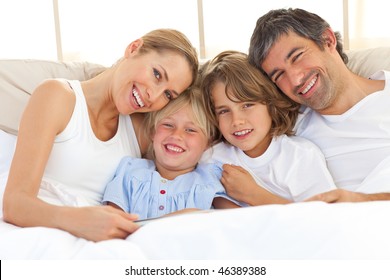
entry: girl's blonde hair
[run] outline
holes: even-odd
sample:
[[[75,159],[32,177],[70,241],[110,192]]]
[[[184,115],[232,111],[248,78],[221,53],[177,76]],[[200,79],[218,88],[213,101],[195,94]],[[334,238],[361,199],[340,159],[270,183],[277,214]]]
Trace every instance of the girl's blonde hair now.
[[[282,134],[293,135],[293,130],[299,111],[300,105],[291,101],[285,96],[281,94],[276,86],[262,73],[253,66],[249,64],[247,55],[241,52],[235,51],[224,51],[211,60],[205,63],[200,70],[198,83],[200,83],[202,96],[208,118],[212,121],[214,125],[218,126],[218,120],[214,108],[214,104],[211,93],[216,82],[221,82],[225,84],[225,94],[232,102],[256,102],[266,105],[272,120],[270,135],[274,137]],[[220,132],[216,137],[215,141],[225,140]]]
[[[152,50],[159,52],[167,51],[172,51],[180,54],[184,56],[188,62],[191,68],[192,76],[192,85],[196,79],[199,66],[198,56],[196,50],[192,45],[188,38],[184,34],[177,30],[171,29],[157,29],[149,32],[142,36],[143,44],[140,50],[140,53],[146,53]]]
[[[157,124],[162,120],[174,114],[183,108],[188,106],[194,118],[195,123],[206,137],[208,140],[208,144],[211,145],[212,141],[215,137],[217,129],[210,121],[207,117],[204,104],[203,105],[199,88],[193,87],[180,94],[176,99],[171,101],[164,107],[161,110],[145,113],[146,114],[143,125],[144,132],[148,135],[145,136],[150,140],[154,135],[156,131]],[[146,158],[154,158],[153,151],[153,145],[151,141],[150,142]]]

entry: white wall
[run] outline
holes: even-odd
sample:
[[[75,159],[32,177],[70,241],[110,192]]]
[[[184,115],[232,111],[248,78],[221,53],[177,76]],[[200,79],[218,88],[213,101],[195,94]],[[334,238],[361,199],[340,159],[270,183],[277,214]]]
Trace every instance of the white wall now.
[[[203,56],[209,58],[226,49],[248,50],[249,42],[257,18],[271,9],[287,7],[299,7],[315,12],[327,20],[335,30],[339,31],[345,36],[347,48],[352,49],[381,46],[390,46],[390,29],[387,25],[388,12],[384,9],[382,0],[332,0],[324,1],[302,0],[276,0],[270,1],[254,0],[126,0],[0,0],[0,58],[27,58],[71,60],[87,60],[109,66],[120,57],[129,43],[151,29],[165,27],[178,29],[185,33]],[[203,3],[204,46],[201,44],[198,11],[198,2]],[[58,3],[59,26],[55,26],[54,8]],[[344,22],[345,15],[349,17],[348,21]],[[348,7],[347,12],[342,9]]]

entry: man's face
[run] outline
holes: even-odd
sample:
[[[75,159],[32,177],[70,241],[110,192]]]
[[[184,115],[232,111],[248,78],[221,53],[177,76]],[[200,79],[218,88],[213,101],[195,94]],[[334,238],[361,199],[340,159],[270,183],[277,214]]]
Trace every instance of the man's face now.
[[[286,35],[282,35],[279,40],[275,42],[263,63],[262,67],[269,77],[288,97],[296,102],[300,103],[320,112],[325,111],[331,106],[336,96],[335,86],[333,86],[331,76],[336,70],[332,62],[332,57],[327,47],[322,51],[313,41],[300,36],[293,32],[291,32]]]

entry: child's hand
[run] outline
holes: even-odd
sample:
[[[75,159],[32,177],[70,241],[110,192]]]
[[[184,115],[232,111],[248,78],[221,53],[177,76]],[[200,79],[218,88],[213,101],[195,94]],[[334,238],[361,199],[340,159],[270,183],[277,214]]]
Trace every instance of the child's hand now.
[[[248,200],[252,195],[255,191],[256,192],[259,188],[257,184],[250,173],[246,170],[240,166],[237,166],[228,164],[224,164],[223,167],[221,182],[225,188],[226,191],[229,196],[235,199],[249,204]]]

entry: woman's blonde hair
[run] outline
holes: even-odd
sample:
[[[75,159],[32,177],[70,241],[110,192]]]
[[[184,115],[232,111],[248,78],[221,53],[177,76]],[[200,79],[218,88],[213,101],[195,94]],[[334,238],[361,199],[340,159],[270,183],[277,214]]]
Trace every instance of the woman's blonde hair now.
[[[156,51],[160,53],[167,50],[175,52],[180,54],[184,56],[188,62],[191,68],[192,76],[192,85],[196,79],[199,66],[198,56],[196,50],[192,45],[188,38],[184,34],[177,30],[171,29],[157,29],[149,32],[142,36],[143,44],[140,50],[140,53],[146,53],[152,50]]]
[[[225,94],[232,102],[256,102],[266,105],[272,120],[270,135],[274,137],[283,134],[292,135],[294,126],[297,118],[300,106],[298,103],[292,103],[288,98],[281,94],[276,86],[262,73],[253,66],[249,64],[248,59],[246,54],[236,51],[224,51],[211,60],[205,63],[200,70],[198,83],[200,83],[202,96],[208,118],[212,121],[214,125],[218,126],[218,120],[214,108],[214,104],[211,93],[216,82],[221,82],[225,84]],[[220,132],[216,137],[216,141],[225,140]]]
[[[180,94],[176,99],[171,101],[164,107],[160,110],[146,113],[143,125],[143,129],[146,134],[147,139],[151,140],[154,135],[156,131],[157,126],[160,121],[174,114],[185,107],[188,106],[191,111],[194,118],[195,123],[206,137],[208,140],[208,145],[211,145],[212,141],[215,137],[217,129],[210,121],[207,116],[204,105],[203,105],[199,88],[193,87]],[[146,158],[154,158],[153,153],[153,145],[151,141],[150,142]]]

